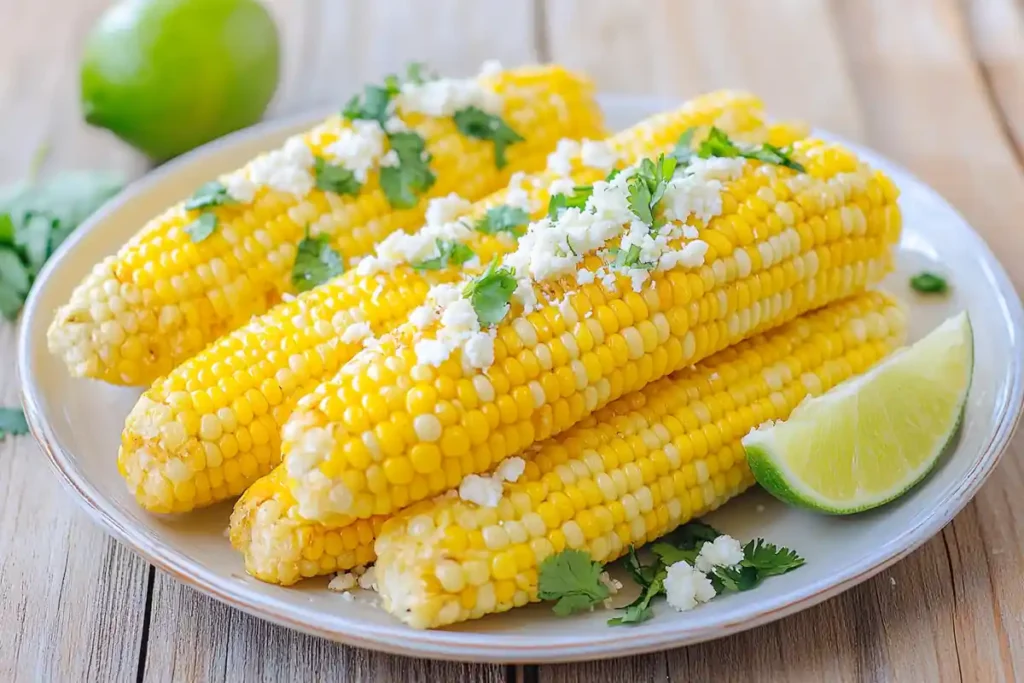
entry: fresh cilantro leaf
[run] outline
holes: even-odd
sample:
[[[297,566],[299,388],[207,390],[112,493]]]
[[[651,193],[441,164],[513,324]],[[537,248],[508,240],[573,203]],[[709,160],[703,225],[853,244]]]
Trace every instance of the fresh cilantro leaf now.
[[[218,224],[218,219],[216,215],[212,213],[201,213],[193,222],[186,226],[185,231],[194,243],[199,243],[210,237],[214,232]]]
[[[689,164],[695,155],[692,145],[693,138],[696,132],[696,127],[690,127],[681,134],[671,154],[677,161],[681,165]]]
[[[305,292],[319,285],[344,272],[344,267],[340,254],[330,246],[328,237],[322,234],[314,238],[309,236],[308,231],[306,237],[299,243],[291,277],[292,285],[300,292]]]
[[[22,184],[0,190],[0,214],[7,213],[18,230],[27,215],[44,215],[51,219],[56,229],[64,231],[68,234],[122,188],[125,180],[119,174],[96,171],[70,171],[58,174],[42,183]]]
[[[685,561],[693,566],[699,551],[699,547],[686,549],[664,542],[654,543],[651,550],[660,560],[664,565],[669,566],[680,561]]]
[[[15,226],[10,216],[5,213],[0,213],[0,245],[13,246],[15,245]]]
[[[405,82],[417,85],[421,85],[429,81],[437,80],[438,75],[431,70],[425,63],[419,62],[412,62],[407,65],[406,69]]]
[[[607,623],[611,626],[641,623],[653,617],[653,610],[650,605],[651,601],[659,595],[664,593],[664,581],[667,575],[666,569],[662,566],[653,578],[650,584],[646,586],[636,600],[619,611],[623,612],[622,616],[609,619]]]
[[[23,412],[21,408],[12,408],[0,407],[0,439],[3,439],[6,435],[17,436],[27,434],[29,430],[27,422]]]
[[[648,225],[653,225],[655,220],[652,209],[653,196],[649,187],[639,176],[635,176],[635,180],[630,183],[628,187],[628,205],[631,211],[642,221]]]
[[[643,565],[639,560],[634,546],[630,545],[627,555],[624,562],[627,570],[635,582],[640,586],[645,587],[649,586],[654,579],[658,568],[656,565]]]
[[[479,232],[492,235],[506,232],[518,237],[525,233],[526,226],[529,222],[529,214],[521,208],[504,205],[499,205],[488,210],[483,218],[476,224],[475,229]]]
[[[184,204],[184,208],[188,210],[195,210],[223,205],[233,203],[234,201],[227,192],[227,188],[221,183],[217,181],[212,181],[202,185]]]
[[[410,131],[389,134],[388,139],[399,160],[398,165],[382,167],[380,173],[380,184],[391,206],[402,209],[414,207],[418,202],[419,196],[431,188],[436,179],[428,164],[431,158],[426,149],[425,142],[419,134]]]
[[[331,164],[320,157],[315,157],[314,162],[315,185],[318,189],[340,195],[357,195],[361,188],[361,184],[350,169],[340,165]]]
[[[583,186],[574,186],[572,194],[567,194],[561,193],[553,195],[549,198],[548,215],[552,220],[557,220],[566,209],[571,208],[583,209],[586,205],[593,192],[593,185],[587,185]]]
[[[344,117],[350,120],[374,120],[379,122],[382,126],[388,117],[391,99],[399,92],[397,80],[392,75],[385,79],[385,86],[369,85],[365,86],[363,95],[354,95],[345,106],[342,113]]]
[[[701,158],[720,157],[741,157],[790,168],[799,172],[806,171],[803,166],[791,158],[791,150],[781,148],[767,143],[749,148],[743,148],[734,143],[725,132],[713,126],[708,135],[699,145],[697,153]]]
[[[711,542],[723,534],[712,527],[700,521],[694,520],[678,528],[665,538],[678,547],[686,549],[692,549],[697,548],[704,542]]]
[[[12,248],[0,248],[0,281],[16,294],[21,295],[27,294],[31,285],[31,275],[19,256]]]
[[[791,150],[781,148],[764,142],[763,144],[748,151],[741,152],[741,156],[752,159],[755,159],[763,162],[790,168],[799,172],[805,172],[803,165],[795,161],[791,157]]]
[[[25,300],[25,295],[16,292],[3,283],[0,283],[0,314],[6,319],[13,322],[16,318]]]
[[[649,159],[643,159],[637,171],[627,184],[628,192],[628,204],[632,212],[642,221],[648,225],[655,231],[665,223],[665,219],[658,217],[658,204],[663,197],[678,162],[674,157],[661,154],[656,162]]]
[[[725,592],[740,592],[749,590],[759,585],[764,577],[758,570],[753,567],[740,565],[732,567],[717,567],[709,574],[709,578],[714,586],[718,594]]]
[[[507,163],[505,152],[508,146],[525,139],[514,130],[500,117],[486,112],[473,106],[455,112],[453,118],[458,130],[466,136],[484,140],[493,141],[495,150],[495,160],[497,168],[504,168]]]
[[[475,254],[470,247],[455,240],[445,240],[437,239],[435,242],[438,253],[436,257],[422,261],[413,267],[418,270],[438,270],[446,268],[451,264],[461,265],[473,258]]]
[[[631,245],[628,250],[614,249],[615,260],[614,263],[615,267],[622,269],[639,269],[650,270],[654,268],[656,264],[642,261],[640,259],[641,251],[639,245]]]
[[[605,182],[609,183],[612,181],[621,173],[622,169],[616,168],[612,168],[609,172],[605,178]]]
[[[22,254],[33,277],[37,274],[53,251],[63,238],[53,218],[46,214],[31,212],[25,215],[22,222],[15,235],[15,245]]]
[[[704,140],[702,140],[698,147],[698,154],[701,158],[720,157],[729,158],[739,156],[741,151],[739,147],[735,145],[726,133],[717,127],[712,126]]]
[[[514,269],[499,267],[496,258],[484,273],[470,282],[463,291],[463,295],[470,299],[476,313],[481,326],[493,326],[502,320],[508,312],[511,297],[517,286]]]
[[[601,564],[592,560],[587,552],[571,549],[567,549],[546,558],[539,566],[538,593],[541,600],[558,600],[552,609],[558,616],[565,616],[574,612],[584,610],[603,601],[609,597],[609,589],[600,579],[602,568]]]
[[[760,578],[784,574],[805,564],[805,560],[793,550],[783,547],[778,547],[759,538],[747,543],[744,547],[744,559],[741,565],[755,569]]]
[[[929,272],[922,272],[910,278],[910,285],[915,291],[926,294],[940,294],[945,293],[948,289],[948,283],[943,277]]]

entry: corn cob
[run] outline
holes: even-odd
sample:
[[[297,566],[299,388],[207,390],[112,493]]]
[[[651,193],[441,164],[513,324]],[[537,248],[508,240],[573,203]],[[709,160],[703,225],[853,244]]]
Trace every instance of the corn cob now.
[[[474,200],[505,186],[514,171],[537,171],[562,137],[603,137],[601,117],[590,81],[554,65],[510,70],[463,82],[499,99],[502,119],[526,139],[508,146],[506,166],[497,167],[494,143],[460,133],[452,116],[429,116],[399,104],[395,118],[385,124],[389,134],[407,127],[422,136],[437,179],[410,208],[393,208],[379,182],[378,170],[353,163],[366,180],[355,195],[326,192],[313,185],[314,158],[330,158],[337,142],[359,128],[342,116],[333,116],[303,135],[290,139],[281,150],[253,161],[247,167],[221,178],[223,188],[240,200],[202,210],[217,219],[215,231],[198,243],[186,230],[200,214],[179,204],[152,220],[116,254],[98,264],[57,313],[48,335],[50,351],[64,360],[72,374],[119,384],[148,384],[219,337],[269,309],[292,289],[290,279],[297,246],[307,230],[326,236],[345,259],[364,255],[386,234],[422,224],[427,199],[455,191]],[[383,129],[376,128],[378,151],[383,152]],[[382,153],[379,164],[390,163]]]
[[[376,581],[386,610],[413,627],[431,628],[501,612],[537,600],[538,566],[547,556],[567,548],[587,550],[595,561],[606,563],[622,556],[630,545],[640,546],[721,505],[754,484],[739,439],[765,420],[784,419],[805,396],[819,394],[874,364],[901,343],[905,330],[904,314],[891,298],[870,292],[835,304],[796,320],[775,331],[738,344],[685,371],[656,382],[605,407],[568,432],[531,450],[524,474],[513,484],[507,484],[497,508],[482,508],[453,497],[442,497],[413,506],[385,522],[377,543]]]
[[[152,385],[128,417],[119,456],[120,469],[141,505],[154,512],[183,512],[236,495],[280,460],[279,430],[298,399],[362,348],[361,340],[345,337],[350,325],[366,325],[364,332],[379,334],[390,329],[424,301],[429,285],[459,279],[463,271],[454,267],[432,271],[418,271],[408,265],[395,265],[386,273],[363,273],[363,265],[278,307],[219,340]],[[764,127],[759,101],[747,94],[717,93],[697,99],[677,111],[655,117],[607,140],[611,153],[629,162],[657,150],[669,149],[681,132],[691,126],[719,123],[747,139],[788,139],[796,135],[790,126]],[[512,202],[515,194],[527,193],[526,200],[536,218],[547,207],[549,186],[563,171],[551,170],[524,184],[520,182],[473,205],[466,216],[472,224],[490,208]],[[515,247],[515,242],[504,236],[471,231],[466,242],[484,262]],[[608,172],[582,163],[579,154],[568,159],[571,181],[588,184]]]
[[[693,246],[703,246],[702,266],[681,259],[674,268],[641,272],[641,283],[608,266],[596,251],[578,255],[567,239],[554,250],[563,262],[578,257],[573,275],[541,282],[518,280],[539,303],[528,313],[529,298],[511,304],[495,327],[468,336],[471,341],[492,337],[493,351],[471,354],[469,345],[450,349],[450,356],[438,358],[434,350],[442,343],[441,326],[402,325],[370,353],[360,355],[301,401],[282,433],[289,485],[304,518],[331,524],[388,513],[457,485],[464,476],[488,470],[498,462],[568,428],[605,404],[743,339],[876,283],[891,267],[891,246],[898,240],[900,221],[896,188],[885,175],[869,168],[843,147],[811,138],[796,142],[792,157],[803,166],[802,172],[759,161],[727,160],[734,176],[719,184],[717,215],[668,221],[666,233],[692,232],[698,239],[675,241],[683,255]],[[518,249],[534,237],[534,245],[555,232],[551,222],[533,224]],[[592,276],[607,268],[610,272],[594,284],[582,284],[584,270]],[[711,182],[695,191],[705,207],[716,205],[705,193]],[[455,302],[467,305],[464,290],[458,289]],[[614,232],[602,247],[619,246]],[[626,224],[611,222],[621,236]],[[607,231],[608,222],[593,228]]]

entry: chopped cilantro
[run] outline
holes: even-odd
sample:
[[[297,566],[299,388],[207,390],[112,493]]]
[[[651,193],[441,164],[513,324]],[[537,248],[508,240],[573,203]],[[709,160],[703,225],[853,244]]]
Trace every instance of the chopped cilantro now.
[[[748,542],[744,548],[744,555],[743,566],[749,567],[756,570],[761,578],[784,574],[805,564],[805,560],[795,552],[787,548],[780,548],[759,538]]]
[[[205,240],[213,234],[218,224],[218,219],[215,214],[203,212],[197,218],[186,227],[185,231],[194,243],[199,243]]]
[[[764,142],[763,144],[748,151],[742,153],[741,155],[747,158],[754,159],[767,163],[790,168],[799,172],[804,172],[805,170],[803,166],[791,158],[791,150],[781,148]]]
[[[632,603],[619,610],[623,613],[606,621],[609,626],[635,624],[650,620],[654,615],[653,609],[650,605],[654,598],[664,593],[664,581],[667,575],[667,569],[662,565],[656,572],[650,583],[643,587],[640,595]]]
[[[185,202],[184,207],[187,210],[195,210],[219,206],[234,203],[234,201],[227,192],[227,188],[221,183],[217,181],[211,181],[200,186],[190,198]]]
[[[574,186],[572,194],[559,193],[551,196],[549,200],[548,211],[548,216],[553,220],[557,220],[566,209],[571,208],[583,209],[593,192],[593,185],[586,185],[584,186]]]
[[[363,95],[355,95],[348,101],[343,110],[343,116],[350,120],[376,120],[383,126],[389,115],[389,105],[394,95],[398,94],[400,88],[394,76],[388,76],[384,86],[372,85],[365,86]]]
[[[421,85],[429,81],[437,80],[438,75],[431,70],[425,63],[419,62],[412,62],[407,65],[406,69],[405,82],[417,85]]]
[[[671,565],[681,561],[685,561],[692,565],[695,561],[700,548],[682,548],[667,542],[660,542],[652,545],[651,550],[661,561],[664,565]]]
[[[340,254],[330,246],[327,236],[322,234],[314,238],[309,236],[308,231],[306,237],[299,243],[295,261],[293,265],[291,281],[294,287],[300,292],[304,292],[322,284],[344,272],[344,266]]]
[[[483,326],[493,326],[502,320],[510,308],[509,304],[511,297],[517,286],[514,269],[499,267],[496,258],[485,272],[470,282],[463,291],[463,296],[469,298],[476,312],[479,323]]]
[[[910,278],[910,285],[915,291],[926,294],[941,294],[948,291],[948,283],[943,277],[929,272],[922,272]]]
[[[526,227],[529,222],[529,214],[521,208],[504,205],[499,205],[488,210],[483,218],[477,222],[475,229],[484,234],[492,235],[504,232],[518,237],[525,233]]]
[[[0,441],[6,436],[19,436],[29,433],[28,424],[21,408],[14,408],[0,407]]]
[[[622,269],[639,269],[650,270],[654,268],[656,264],[642,261],[640,260],[641,251],[639,245],[632,245],[626,250],[616,248],[608,249],[615,256],[614,267]]]
[[[695,155],[692,145],[693,138],[696,131],[696,127],[690,127],[681,134],[671,154],[677,161],[679,165],[684,166],[689,163]]]
[[[437,239],[435,243],[438,252],[438,256],[423,261],[413,266],[418,270],[438,270],[446,268],[451,264],[461,265],[473,258],[475,254],[470,247],[454,240],[445,240]]]
[[[483,140],[489,140],[494,143],[496,167],[500,169],[505,167],[507,163],[505,152],[508,146],[525,139],[514,130],[500,117],[486,112],[476,107],[471,106],[455,112],[453,118],[457,128],[460,132],[467,136]]]
[[[558,616],[565,616],[575,612],[585,610],[601,602],[609,597],[609,589],[600,579],[602,568],[601,564],[592,560],[588,553],[580,550],[567,549],[546,558],[539,567],[538,590],[539,597],[543,600],[556,600],[553,610]]]
[[[436,177],[429,167],[430,156],[426,149],[424,139],[416,132],[404,131],[387,135],[391,148],[397,154],[399,161],[398,165],[382,167],[380,173],[380,184],[391,206],[400,209],[413,208],[418,202],[419,196],[429,190],[434,184]]]
[[[700,543],[713,541],[723,534],[709,525],[699,520],[694,520],[678,528],[666,537],[666,540],[680,547],[687,548],[696,548]]]
[[[318,189],[341,195],[357,195],[361,188],[361,184],[350,169],[340,165],[331,164],[319,156],[314,159],[315,184]]]
[[[725,592],[740,592],[752,589],[758,585],[763,578],[755,568],[742,565],[728,567],[715,567],[708,576],[718,594]]]
[[[731,158],[736,156],[760,161],[789,168],[799,172],[806,171],[802,165],[791,158],[792,151],[766,143],[748,148],[742,147],[733,142],[725,132],[716,127],[711,127],[707,136],[698,146],[696,155],[702,158],[721,157]],[[679,148],[677,144],[677,153]]]
[[[614,168],[610,170],[604,181],[609,183],[612,181],[621,173],[622,169]]]
[[[674,157],[661,154],[656,162],[649,159],[643,159],[634,176],[628,181],[628,203],[631,211],[655,232],[666,222],[664,217],[658,215],[658,205],[663,197],[678,162]]]

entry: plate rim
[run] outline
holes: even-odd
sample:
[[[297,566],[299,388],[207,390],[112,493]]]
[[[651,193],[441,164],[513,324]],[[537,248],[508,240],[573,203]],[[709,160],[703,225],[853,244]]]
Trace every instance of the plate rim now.
[[[674,627],[632,635],[616,630],[599,639],[546,645],[523,635],[498,635],[460,631],[403,629],[399,640],[394,637],[399,625],[376,625],[339,614],[331,620],[338,628],[321,627],[306,617],[307,609],[277,603],[200,566],[185,555],[168,549],[127,519],[89,481],[70,449],[59,440],[44,416],[32,370],[36,361],[30,338],[33,319],[48,314],[38,307],[38,293],[80,242],[126,202],[162,183],[166,177],[222,149],[312,122],[334,108],[319,108],[263,122],[206,144],[137,179],[80,226],[45,265],[27,301],[17,336],[17,360],[20,394],[29,427],[63,486],[92,519],[142,558],[183,583],[233,607],[276,624],[349,645],[396,654],[457,661],[507,663],[568,662],[639,654],[702,642],[760,626],[811,607],[862,582],[906,557],[937,533],[965,507],[998,464],[1011,439],[1024,410],[1024,360],[1018,330],[1024,329],[1024,308],[1006,272],[981,237],[955,207],[914,174],[872,149],[830,133],[826,136],[844,143],[873,162],[880,161],[903,174],[960,222],[986,277],[996,285],[1000,315],[1007,328],[1012,354],[1002,404],[994,429],[969,470],[940,493],[946,505],[936,506],[888,542],[844,570],[778,598],[768,600],[744,616],[695,627]],[[603,106],[635,107],[652,111],[670,108],[676,100],[664,97],[606,94],[599,97]]]

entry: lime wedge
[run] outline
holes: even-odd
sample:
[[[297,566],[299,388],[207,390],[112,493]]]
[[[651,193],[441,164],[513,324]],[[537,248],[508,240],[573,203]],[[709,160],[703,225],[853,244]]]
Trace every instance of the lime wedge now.
[[[934,466],[960,424],[973,370],[973,338],[969,317],[964,312],[948,320],[910,348],[901,349],[867,372],[797,406],[787,421],[765,424],[742,439],[753,475],[764,488],[784,502],[831,514],[849,514],[873,508],[899,497],[920,481]]]

